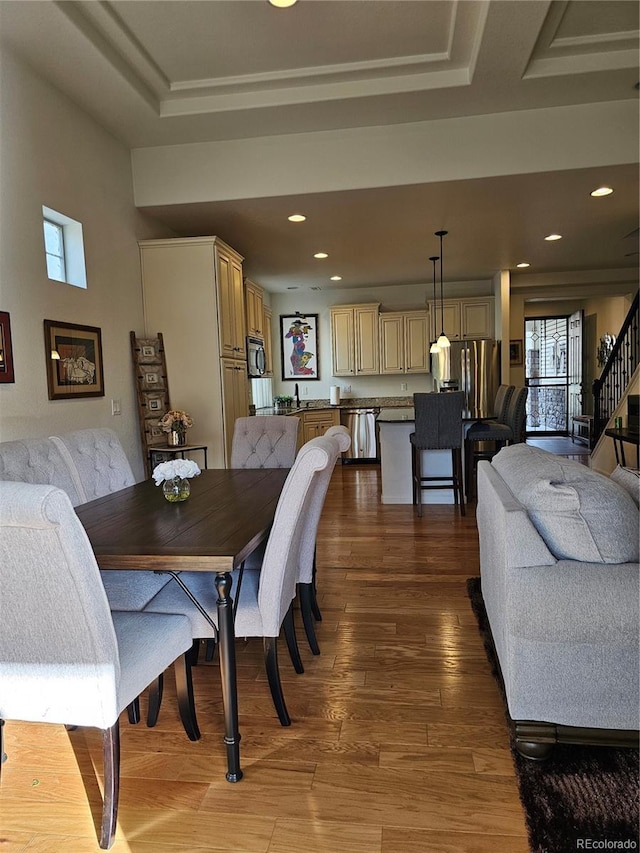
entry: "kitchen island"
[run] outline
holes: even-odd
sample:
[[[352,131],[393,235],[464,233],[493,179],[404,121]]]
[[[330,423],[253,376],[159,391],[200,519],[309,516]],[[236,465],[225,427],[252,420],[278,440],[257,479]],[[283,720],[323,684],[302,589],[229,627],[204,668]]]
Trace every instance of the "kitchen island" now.
[[[415,431],[413,407],[382,408],[377,419],[380,441],[381,473],[381,503],[386,504],[413,504],[411,453],[409,435]],[[428,470],[430,475],[448,477],[452,475],[451,450],[430,450],[422,452],[423,470]],[[423,504],[454,504],[453,490],[444,489],[423,492]]]

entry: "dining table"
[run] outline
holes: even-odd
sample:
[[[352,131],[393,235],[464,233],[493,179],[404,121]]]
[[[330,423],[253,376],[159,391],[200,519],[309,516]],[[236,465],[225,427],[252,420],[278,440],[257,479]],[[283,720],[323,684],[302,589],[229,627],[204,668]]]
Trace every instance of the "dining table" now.
[[[104,570],[132,570],[162,572],[199,571],[210,572],[217,591],[218,642],[227,758],[227,781],[236,782],[243,778],[240,762],[236,664],[231,571],[240,567],[246,558],[268,537],[279,497],[289,469],[206,469],[190,480],[191,492],[187,500],[171,504],[152,480],[147,480],[76,507],[77,514],[88,536],[100,568]]]

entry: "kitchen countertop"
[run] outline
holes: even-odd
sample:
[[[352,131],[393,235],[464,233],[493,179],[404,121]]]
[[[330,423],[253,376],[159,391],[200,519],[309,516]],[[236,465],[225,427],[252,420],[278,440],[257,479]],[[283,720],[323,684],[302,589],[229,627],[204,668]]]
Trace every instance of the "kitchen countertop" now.
[[[356,408],[378,408],[383,409],[400,407],[401,408],[412,408],[413,402],[413,396],[408,397],[384,397],[362,398],[343,398],[339,405],[331,405],[328,400],[309,400],[300,406],[282,410],[274,407],[265,407],[256,410],[256,415],[267,415],[276,414],[293,415],[310,410],[327,409],[349,410]]]

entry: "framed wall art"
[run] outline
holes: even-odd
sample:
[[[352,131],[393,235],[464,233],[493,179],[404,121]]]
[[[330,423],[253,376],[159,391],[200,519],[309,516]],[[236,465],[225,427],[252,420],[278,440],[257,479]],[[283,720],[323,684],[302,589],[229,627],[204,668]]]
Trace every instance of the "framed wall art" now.
[[[69,399],[104,396],[104,385],[103,364],[100,328],[55,321],[44,320],[45,352],[49,399]]]
[[[510,340],[509,347],[509,357],[510,365],[523,365],[523,342],[520,338],[519,340]]]
[[[282,380],[303,380],[308,381],[319,380],[318,329],[318,314],[298,314],[280,316]]]
[[[10,325],[10,316],[8,312],[0,312],[0,383],[14,383],[14,369]]]

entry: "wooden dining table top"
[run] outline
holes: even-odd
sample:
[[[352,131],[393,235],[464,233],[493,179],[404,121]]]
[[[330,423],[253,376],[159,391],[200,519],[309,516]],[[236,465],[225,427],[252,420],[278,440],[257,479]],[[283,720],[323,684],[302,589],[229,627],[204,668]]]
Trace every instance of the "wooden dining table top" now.
[[[76,507],[76,512],[86,531],[101,569],[178,570],[229,572],[238,566],[268,535],[280,494],[289,469],[206,469],[190,480],[191,496],[181,503],[170,503],[164,498],[162,488],[156,486],[153,480],[147,480]]]

